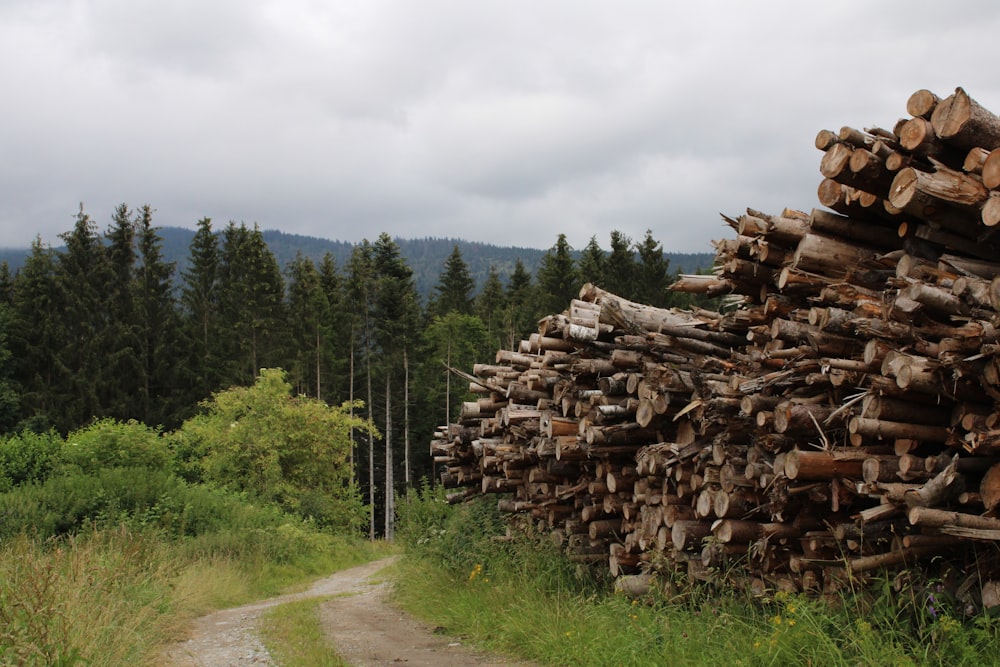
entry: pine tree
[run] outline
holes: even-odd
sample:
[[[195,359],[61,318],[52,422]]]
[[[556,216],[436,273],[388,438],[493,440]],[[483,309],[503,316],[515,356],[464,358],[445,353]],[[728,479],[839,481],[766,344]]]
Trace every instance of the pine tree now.
[[[577,297],[581,286],[579,273],[572,255],[572,248],[568,243],[565,234],[559,234],[557,241],[542,257],[537,276],[539,291],[539,312],[546,314],[558,313],[565,309],[572,299]]]
[[[25,261],[13,282],[11,300],[10,344],[14,363],[14,380],[20,395],[20,423],[25,427],[40,432],[54,427],[60,405],[54,389],[67,383],[64,370],[57,362],[55,354],[66,339],[65,326],[56,279],[56,256],[54,251],[43,244],[40,238],[36,238]]]
[[[231,221],[223,232],[220,267],[220,299],[219,310],[222,329],[226,332],[223,365],[223,384],[249,386],[262,368],[280,366],[282,340],[284,288],[279,268],[273,254],[268,249],[258,226],[251,230],[244,224],[238,225]]]
[[[102,404],[104,414],[120,419],[140,419],[143,411],[141,392],[146,383],[145,368],[140,360],[140,327],[137,317],[135,298],[136,251],[135,246],[136,227],[131,212],[123,202],[113,212],[111,225],[106,233],[108,261],[112,279],[105,288],[105,301],[107,309],[106,355],[97,384],[103,388]]]
[[[447,259],[443,271],[435,288],[435,295],[429,310],[434,314],[442,316],[450,312],[454,312],[467,315],[472,313],[475,283],[457,245],[455,245],[452,252]]]
[[[532,283],[532,278],[519,257],[506,286],[504,329],[504,348],[513,350],[519,341],[530,333],[535,327],[535,297],[536,291]]]
[[[328,319],[327,323],[328,341],[324,366],[322,372],[324,380],[324,396],[328,403],[338,405],[353,398],[350,388],[351,372],[350,362],[353,354],[353,320],[345,293],[346,287],[346,280],[339,270],[332,253],[326,252],[317,268],[321,287],[328,303]]]
[[[114,278],[106,249],[97,232],[96,226],[81,206],[73,230],[60,235],[67,249],[57,257],[56,277],[66,336],[62,345],[55,348],[55,363],[63,372],[62,381],[54,387],[57,400],[61,403],[56,425],[60,431],[67,432],[97,417],[108,416],[108,407],[105,402],[109,389],[104,365],[113,352],[108,346],[113,337],[109,329],[109,310],[104,295],[110,291]]]
[[[330,305],[319,274],[311,259],[303,257],[300,252],[288,267],[288,305],[292,350],[289,378],[298,393],[322,399],[323,387],[323,368],[328,365],[330,342]]]
[[[182,274],[181,303],[183,307],[182,324],[189,356],[185,369],[186,383],[190,388],[186,403],[193,404],[209,397],[212,392],[222,388],[221,347],[224,338],[221,334],[219,317],[220,297],[220,255],[218,235],[212,229],[211,219],[206,217],[198,221],[196,232],[191,242],[188,267]]]
[[[182,366],[187,360],[182,357],[180,322],[173,284],[174,264],[165,262],[162,253],[162,240],[152,222],[152,209],[146,204],[139,212],[137,223],[139,262],[136,278],[136,301],[140,359],[143,381],[139,394],[140,404],[139,418],[150,426],[162,425],[171,428],[178,426],[191,408],[183,403],[186,397],[181,380]]]
[[[599,246],[596,236],[592,236],[587,245],[582,252],[579,263],[579,269],[582,282],[595,284],[600,287],[604,287],[606,283],[606,269],[607,259],[604,250]]]
[[[11,326],[11,305],[9,299],[0,300],[0,434],[8,433],[16,428],[19,418],[19,398],[14,384],[13,371],[14,373],[13,361],[9,338],[9,333]],[[3,269],[8,268],[4,262]]]
[[[475,298],[474,311],[486,328],[487,337],[483,349],[479,351],[483,358],[487,358],[491,354],[504,347],[504,329],[503,325],[504,315],[507,299],[498,273],[495,267],[491,266],[489,273],[481,291]]]
[[[667,307],[671,302],[671,294],[668,289],[672,279],[669,269],[669,261],[665,258],[663,249],[659,242],[653,239],[651,230],[646,230],[643,241],[636,247],[639,258],[639,263],[637,269],[637,291],[634,299],[639,302],[661,308]]]
[[[631,239],[618,230],[613,230],[610,236],[610,249],[605,266],[606,267],[604,288],[626,299],[635,300],[637,288],[637,268]]]
[[[374,423],[372,382],[373,364],[373,307],[376,288],[375,283],[374,249],[367,239],[354,247],[348,266],[348,282],[346,290],[348,296],[352,326],[350,368],[355,368],[356,349],[363,358],[366,400],[365,404],[369,421]],[[375,433],[367,431],[367,469],[368,475],[367,494],[369,510],[369,540],[375,540],[376,505],[375,500],[376,489],[375,478],[374,443]],[[356,376],[352,371],[350,381],[350,398],[353,404]],[[350,415],[354,417],[353,407]]]
[[[373,245],[374,270],[377,277],[374,307],[374,341],[380,352],[385,382],[385,467],[385,539],[392,539],[394,530],[394,463],[392,416],[394,401],[392,401],[394,391],[405,394],[403,387],[405,362],[417,336],[419,313],[418,299],[414,285],[412,271],[401,256],[398,245],[386,233],[382,233]],[[409,424],[403,424],[403,434],[409,431]]]

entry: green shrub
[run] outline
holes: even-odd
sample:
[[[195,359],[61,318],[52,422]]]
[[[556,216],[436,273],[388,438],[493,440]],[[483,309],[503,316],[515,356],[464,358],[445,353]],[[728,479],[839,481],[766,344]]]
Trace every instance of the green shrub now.
[[[159,432],[134,420],[120,422],[113,419],[103,419],[69,434],[61,451],[61,461],[69,466],[74,466],[86,474],[109,468],[140,468],[163,471],[170,467],[171,453]]]
[[[53,431],[42,433],[25,431],[19,434],[10,435],[0,438],[0,492],[6,491],[21,484],[44,481],[51,473],[57,462],[63,443],[62,438]]]

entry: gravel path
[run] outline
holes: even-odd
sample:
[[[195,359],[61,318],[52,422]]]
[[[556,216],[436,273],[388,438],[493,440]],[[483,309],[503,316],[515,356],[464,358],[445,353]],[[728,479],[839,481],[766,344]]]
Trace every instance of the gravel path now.
[[[305,598],[335,596],[319,605],[325,632],[338,652],[348,663],[359,666],[408,665],[419,667],[531,667],[528,663],[513,662],[475,652],[457,640],[436,634],[433,629],[411,618],[388,603],[389,582],[371,582],[371,577],[392,562],[392,557],[339,572],[316,583],[305,592],[281,596],[239,607],[216,612],[195,621],[187,640],[168,647],[162,662],[169,667],[210,667],[275,666],[273,661],[257,635],[256,627],[264,610],[276,605]]]

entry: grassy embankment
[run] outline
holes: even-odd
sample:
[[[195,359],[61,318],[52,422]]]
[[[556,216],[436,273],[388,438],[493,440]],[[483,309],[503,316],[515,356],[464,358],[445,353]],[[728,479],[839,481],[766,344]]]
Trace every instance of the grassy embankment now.
[[[708,586],[667,595],[665,585],[639,601],[609,593],[609,582],[580,577],[543,536],[521,536],[509,541],[493,538],[504,531],[499,515],[488,500],[450,509],[433,493],[426,492],[401,508],[406,552],[396,596],[406,609],[430,622],[483,647],[550,665],[983,665],[1000,664],[1000,621],[984,615],[967,618],[948,600],[927,592],[935,589],[900,588],[887,581],[871,593],[844,594],[834,601],[777,593],[760,599],[722,588],[712,591]]]

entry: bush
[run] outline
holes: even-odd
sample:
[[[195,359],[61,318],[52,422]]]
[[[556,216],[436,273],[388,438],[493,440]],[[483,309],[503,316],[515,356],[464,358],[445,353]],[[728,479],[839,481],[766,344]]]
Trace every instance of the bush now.
[[[64,464],[75,467],[85,473],[93,473],[103,469],[122,467],[164,471],[170,467],[171,453],[158,431],[136,421],[120,422],[113,419],[103,419],[69,434],[61,451],[61,459]]]
[[[20,434],[6,436],[0,439],[0,492],[6,491],[21,484],[44,481],[51,473],[59,458],[59,453],[63,445],[63,439],[53,431],[42,433],[25,431]]]
[[[546,535],[528,526],[507,530],[508,525],[493,499],[480,497],[456,506],[447,505],[444,488],[425,485],[419,491],[410,494],[405,501],[398,503],[397,535],[404,541],[407,552],[419,559],[427,560],[457,576],[484,577],[487,573],[496,580],[514,580],[527,582],[541,590],[576,590],[590,593],[597,582],[588,576],[580,577],[575,567]]]

